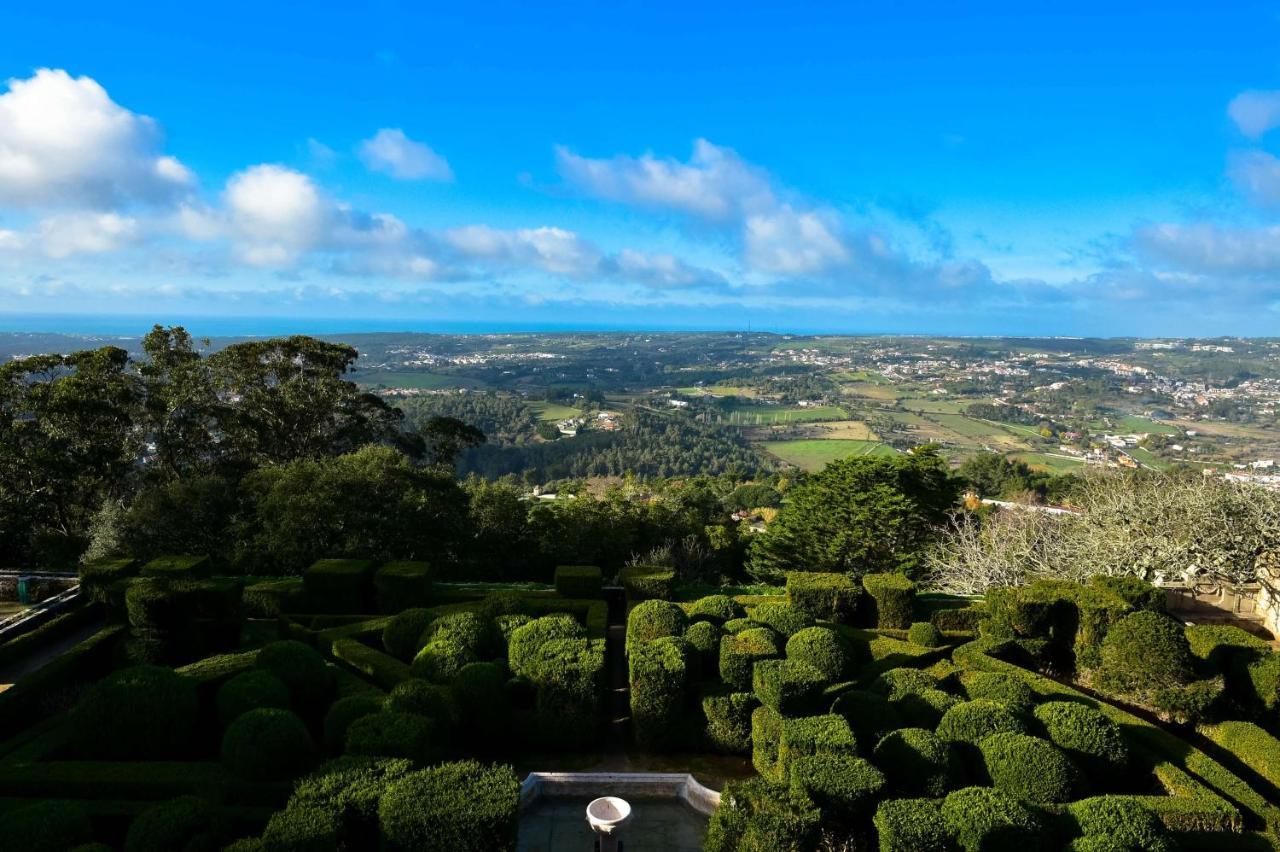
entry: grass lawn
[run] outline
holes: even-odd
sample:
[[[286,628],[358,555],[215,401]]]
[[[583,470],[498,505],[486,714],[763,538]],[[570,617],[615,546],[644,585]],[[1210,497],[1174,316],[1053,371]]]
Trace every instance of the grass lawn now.
[[[841,420],[822,424],[821,428],[826,432],[822,437],[826,440],[841,439],[873,441],[878,441],[879,438],[865,422],[857,420]]]
[[[960,414],[967,404],[950,400],[935,398],[903,398],[898,402],[907,411],[915,411],[932,414]]]
[[[677,388],[678,393],[689,396],[695,396],[706,395],[720,397],[731,396],[754,397],[758,395],[756,390],[752,388],[733,386],[710,385],[700,387],[696,386],[682,387]]]
[[[382,371],[355,375],[357,383],[364,386],[384,386],[392,388],[421,389],[434,389],[448,387],[460,387],[475,386],[476,382],[454,376],[424,372],[397,372]]]
[[[853,382],[842,386],[842,391],[846,394],[853,396],[881,401],[895,401],[902,395],[894,386],[870,382]]]
[[[530,402],[530,408],[536,412],[540,421],[558,421],[581,415],[583,411],[572,407],[544,401]]]
[[[769,452],[780,459],[809,471],[819,470],[829,462],[853,456],[884,455],[892,455],[897,452],[887,445],[873,441],[830,439],[782,441],[765,442],[762,446]]]
[[[1132,447],[1127,450],[1128,454],[1143,465],[1159,470],[1167,469],[1172,466],[1169,462],[1159,457],[1142,447]]]
[[[1172,434],[1178,434],[1179,430],[1169,423],[1138,416],[1127,416],[1116,421],[1116,428],[1123,434],[1135,433]]]
[[[846,420],[850,417],[847,412],[835,406],[799,407],[790,407],[758,405],[736,407],[729,414],[729,424],[744,426]]]
[[[1084,464],[1083,460],[1078,460],[1070,457],[1040,453],[1021,453],[1011,457],[1023,462],[1033,469],[1045,471],[1052,473],[1069,473],[1079,471]]]

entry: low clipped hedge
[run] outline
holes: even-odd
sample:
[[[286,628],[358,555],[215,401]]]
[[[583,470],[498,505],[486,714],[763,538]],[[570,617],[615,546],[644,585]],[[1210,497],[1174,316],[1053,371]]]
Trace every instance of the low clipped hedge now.
[[[831,712],[841,716],[849,723],[858,741],[869,745],[878,742],[891,732],[904,726],[901,715],[887,697],[877,692],[856,689],[844,692],[831,704]]]
[[[690,648],[684,641],[675,637],[663,637],[640,643],[629,649],[629,677],[632,730],[638,746],[655,749],[668,748],[680,744],[684,702],[690,687]]]
[[[547,642],[560,639],[576,639],[585,637],[585,630],[572,616],[565,614],[556,614],[535,619],[517,628],[511,635],[508,645],[508,665],[514,675],[532,677],[537,653],[541,646]]]
[[[563,597],[574,599],[593,599],[600,598],[602,594],[602,572],[598,566],[586,565],[562,565],[556,567],[554,575],[555,590]]]
[[[692,622],[708,621],[721,625],[742,617],[745,612],[742,606],[728,595],[717,594],[703,597],[691,603],[687,608],[687,615]]]
[[[834,572],[789,572],[786,578],[787,604],[813,618],[840,623],[853,623],[863,591],[850,575]]]
[[[774,785],[760,777],[743,781],[729,781],[724,787],[719,808],[710,817],[703,852],[748,852],[752,850],[775,852],[810,852],[818,847],[822,818],[821,812],[808,797],[794,792],[787,787]]]
[[[1090,776],[1102,778],[1123,776],[1129,766],[1131,754],[1120,727],[1097,709],[1072,701],[1050,701],[1035,706],[1034,716],[1053,743],[1066,751]]]
[[[252,669],[236,675],[221,685],[216,695],[216,705],[220,721],[225,727],[245,712],[262,707],[290,708],[290,695],[288,687],[271,673],[261,669]]]
[[[1002,733],[1028,734],[1027,725],[1021,718],[1000,703],[985,699],[976,699],[957,704],[946,712],[938,724],[936,732],[939,737],[945,740],[976,745],[989,736]]]
[[[363,613],[371,610],[372,587],[375,565],[370,559],[323,559],[314,563],[304,571],[303,578],[308,604],[314,611],[324,613]]]
[[[721,679],[728,687],[740,691],[751,690],[753,667],[757,661],[778,657],[782,650],[776,634],[770,628],[756,627],[721,637],[719,653],[719,671]]]
[[[120,582],[138,574],[138,564],[134,558],[106,558],[88,562],[80,566],[78,574],[81,590],[91,603],[97,603],[113,609],[121,609],[123,605],[123,587]]]
[[[481,660],[473,648],[455,640],[446,637],[429,641],[415,656],[410,668],[413,677],[440,684],[449,684],[454,680],[465,666]]]
[[[994,786],[1022,800],[1041,804],[1064,803],[1077,798],[1085,786],[1083,775],[1062,750],[1045,740],[1030,735],[1014,733],[998,733],[985,738],[978,744],[986,774]]]
[[[255,665],[269,672],[283,682],[288,688],[295,707],[311,709],[325,706],[333,696],[336,686],[334,673],[324,659],[314,648],[296,640],[281,640],[264,645],[259,651],[255,660]]]
[[[879,852],[949,852],[954,849],[953,837],[942,817],[939,803],[930,798],[901,798],[883,801],[878,805],[873,821],[879,840]]]
[[[411,676],[410,666],[396,658],[355,639],[341,638],[330,642],[329,649],[332,656],[366,677],[383,689],[391,688]]]
[[[705,741],[713,751],[725,754],[748,754],[751,750],[751,716],[759,702],[751,692],[732,692],[718,684],[703,694],[701,702],[702,711],[706,720]]]
[[[636,644],[663,637],[678,636],[682,635],[688,624],[688,618],[683,610],[678,605],[662,600],[647,600],[635,605],[627,617],[626,646],[629,652]]]
[[[510,766],[480,764],[473,760],[444,764],[407,775],[389,785],[379,804],[379,820],[388,849],[406,852],[488,852],[500,849],[513,849],[516,842],[519,806],[520,784]]]
[[[751,618],[771,628],[787,639],[801,630],[814,626],[814,619],[808,614],[785,603],[764,603],[756,606],[750,613]]]
[[[1276,790],[1280,790],[1280,740],[1259,726],[1250,722],[1230,720],[1199,728],[1200,733],[1214,743],[1232,753],[1244,764],[1264,779]]]
[[[427,763],[441,751],[438,746],[434,723],[427,717],[415,714],[382,710],[378,712],[362,716],[351,722],[347,729],[345,752],[349,755],[386,758],[401,758],[421,763]]]
[[[779,734],[777,756],[778,777],[782,780],[789,780],[793,764],[802,757],[817,755],[855,756],[858,744],[847,722],[842,717],[832,714],[824,715],[782,719]]]
[[[723,624],[726,633],[735,634],[751,629],[765,627],[762,623],[744,616],[728,620]]]
[[[195,682],[166,668],[153,666],[137,666],[114,672],[90,688],[70,715],[69,738],[72,751],[81,756],[107,760],[116,759],[153,759],[172,758],[188,748],[198,714],[199,706]]]
[[[837,682],[843,680],[852,670],[854,661],[852,649],[842,636],[829,628],[821,627],[809,627],[796,632],[786,642],[786,659],[807,664],[817,670],[823,679],[829,682]]]
[[[233,721],[224,733],[221,746],[222,761],[229,769],[242,778],[255,781],[269,781],[289,779],[311,768],[315,761],[315,748],[306,726],[298,716],[290,711],[274,708],[259,708],[245,712]]]
[[[823,689],[827,682],[819,671],[807,663],[786,659],[766,659],[757,661],[753,668],[752,689],[761,703],[784,715],[800,715],[813,712],[821,705]]]
[[[208,556],[204,555],[162,555],[141,566],[140,574],[145,577],[160,577],[172,579],[202,579],[208,577],[212,566]]]
[[[1137,850],[1144,852],[1174,852],[1178,847],[1157,815],[1130,796],[1099,796],[1074,802],[1066,808],[1066,820],[1074,832],[1086,839],[1096,839],[1101,842],[1093,848]],[[1072,848],[1083,848],[1077,842]]]
[[[420,640],[430,623],[435,620],[435,614],[429,609],[417,607],[400,610],[384,628],[382,635],[383,646],[389,654],[405,662],[411,661],[421,647]]]
[[[332,704],[325,716],[323,727],[324,746],[329,753],[340,753],[344,748],[349,727],[358,719],[379,712],[383,709],[384,699],[376,694],[360,694],[340,698]]]
[[[984,699],[998,702],[1017,714],[1030,713],[1036,702],[1035,693],[1024,680],[1000,673],[973,671],[964,671],[959,677],[961,688],[969,699]]]
[[[874,619],[873,623],[880,628],[895,629],[907,629],[915,620],[916,583],[901,573],[875,573],[862,576],[862,584],[873,604]]]
[[[124,843],[124,852],[154,852],[158,850],[184,850],[188,852],[218,849],[227,833],[227,826],[207,799],[195,796],[182,796],[153,806],[143,811],[130,825]]]
[[[430,563],[419,561],[393,561],[383,565],[374,572],[373,583],[376,607],[378,612],[393,614],[409,609],[426,607],[431,604],[434,581],[434,571]]]
[[[133,662],[174,665],[191,661],[236,646],[240,640],[242,619],[242,589],[238,582],[228,579],[209,580],[175,579],[159,576],[147,576],[128,581],[124,599],[129,628],[128,655]]]
[[[795,792],[808,796],[822,811],[826,817],[849,822],[860,820],[871,815],[887,784],[885,774],[865,759],[845,754],[824,754],[796,758],[789,766],[789,783]]]
[[[1148,611],[1132,612],[1112,625],[1102,643],[1101,664],[1095,680],[1101,689],[1117,693],[1147,696],[1160,690],[1181,687],[1193,679],[1193,656],[1182,625],[1166,615]]]
[[[75,803],[49,800],[27,805],[5,813],[0,819],[0,836],[7,847],[24,852],[61,852],[90,841],[92,837],[92,825],[88,814],[83,807]]]
[[[907,639],[910,643],[924,647],[933,648],[941,647],[945,644],[945,640],[939,628],[930,622],[913,622],[908,630]]]
[[[675,571],[663,566],[630,566],[618,571],[618,582],[625,590],[628,601],[641,601],[654,599],[667,600],[672,599],[675,583]]]
[[[897,795],[940,798],[956,781],[957,771],[949,744],[931,731],[923,728],[899,728],[882,737],[874,748],[873,756],[876,764],[884,770],[889,786]]]
[[[944,607],[936,609],[930,614],[929,621],[941,631],[960,633],[974,634],[978,632],[980,623],[988,614],[985,605],[980,603],[976,603],[961,607]]]
[[[1008,794],[996,789],[981,787],[970,787],[950,792],[941,805],[942,819],[963,852],[1026,852],[1030,849],[1046,848],[1046,828],[1040,816],[1029,807]]]

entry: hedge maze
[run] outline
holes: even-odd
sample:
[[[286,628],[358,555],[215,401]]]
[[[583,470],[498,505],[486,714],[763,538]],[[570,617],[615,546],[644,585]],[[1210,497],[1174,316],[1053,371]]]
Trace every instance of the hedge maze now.
[[[1049,582],[991,593],[978,602],[924,595],[904,576],[794,572],[777,594],[683,596],[670,571],[644,566],[622,572],[628,607],[623,645],[630,709],[629,742],[614,742],[606,719],[607,619],[601,572],[592,566],[562,566],[544,588],[439,583],[426,563],[323,559],[297,579],[210,576],[206,560],[175,555],[142,565],[126,558],[84,566],[82,606],[0,646],[0,661],[14,661],[72,630],[96,631],[0,695],[0,837],[14,849],[432,850],[514,849],[519,811],[518,772],[558,752],[590,755],[603,750],[738,755],[756,776],[727,783],[705,839],[708,852],[837,848],[898,850],[1139,850],[1276,848],[1280,822],[1280,653],[1235,627],[1184,627],[1164,614],[1161,595],[1135,580],[1100,579],[1085,585]]]

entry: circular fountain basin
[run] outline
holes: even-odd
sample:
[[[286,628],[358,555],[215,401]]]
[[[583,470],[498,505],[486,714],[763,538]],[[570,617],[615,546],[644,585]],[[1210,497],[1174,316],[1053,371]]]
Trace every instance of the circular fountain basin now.
[[[587,806],[586,810],[587,820],[593,831],[606,836],[611,835],[621,830],[630,820],[632,813],[631,806],[626,800],[611,796],[595,798]]]

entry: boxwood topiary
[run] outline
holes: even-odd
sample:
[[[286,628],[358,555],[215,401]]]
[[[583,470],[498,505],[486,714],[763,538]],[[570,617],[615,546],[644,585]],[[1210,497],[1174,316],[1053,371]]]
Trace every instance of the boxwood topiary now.
[[[852,623],[863,591],[849,575],[836,572],[789,572],[786,579],[786,592],[788,604],[814,618],[840,623]]]
[[[806,663],[784,659],[766,659],[757,661],[753,667],[752,688],[761,703],[784,715],[797,715],[815,712],[822,704],[822,689],[827,682],[819,671]]]
[[[266,852],[267,848],[261,838],[255,837],[244,837],[236,840],[224,846],[222,852]],[[278,846],[271,852],[291,852],[292,847]],[[102,850],[92,850],[92,852],[111,852],[110,846]],[[81,850],[81,852],[90,852],[90,850]]]
[[[416,678],[410,678],[395,686],[384,701],[384,709],[393,712],[412,713],[429,717],[435,722],[439,733],[443,736],[454,727],[458,720],[458,711],[451,693],[448,688]]]
[[[891,702],[897,713],[908,726],[934,728],[949,709],[961,702],[956,696],[939,689],[928,689],[923,691],[906,693]]]
[[[89,816],[83,807],[73,802],[47,800],[9,811],[0,818],[0,835],[6,847],[25,852],[62,852],[78,844],[88,842],[92,836],[92,826]]]
[[[533,679],[537,690],[535,719],[539,738],[549,746],[560,748],[586,748],[594,742],[598,727],[598,712],[605,661],[603,640],[581,639],[552,640],[540,646],[534,665]]]
[[[413,677],[440,684],[450,684],[465,666],[479,661],[477,654],[472,648],[448,638],[432,640],[417,653],[410,668]]]
[[[663,566],[638,565],[626,567],[619,571],[617,577],[619,583],[625,590],[628,601],[640,601],[652,599],[670,600],[674,589],[675,573],[673,569]]]
[[[758,706],[752,711],[751,722],[751,752],[753,765],[759,775],[776,783],[786,781],[778,759],[783,717],[775,711],[765,706]]]
[[[323,732],[325,748],[331,753],[340,753],[345,746],[348,728],[357,719],[382,711],[384,699],[375,694],[358,694],[337,699],[330,707],[324,719]]]
[[[1159,817],[1133,797],[1123,796],[1099,796],[1072,803],[1066,808],[1066,815],[1073,828],[1086,838],[1105,838],[1117,848],[1134,852],[1170,852],[1177,848]]]
[[[555,567],[554,582],[557,593],[566,598],[575,599],[594,599],[602,596],[602,572],[598,566],[584,565],[563,565]]]
[[[435,641],[447,641],[455,643],[471,651],[478,658],[486,658],[495,654],[500,641],[491,616],[478,612],[464,611],[446,614],[432,621],[425,629],[420,641],[423,646]]]
[[[752,692],[732,692],[718,684],[703,695],[701,706],[706,722],[706,741],[712,750],[726,754],[745,754],[751,751],[751,716],[759,703]]]
[[[916,587],[915,583],[903,574],[893,573],[865,574],[862,578],[863,586],[873,603],[875,625],[881,628],[896,629],[907,629],[914,622]]]
[[[346,754],[370,757],[401,758],[421,763],[427,763],[440,752],[433,721],[425,716],[384,710],[355,720],[348,728],[345,748]]]
[[[1193,676],[1193,661],[1189,644],[1182,626],[1167,615],[1148,611],[1138,611],[1125,616],[1111,627],[1102,643],[1101,666],[1095,680],[1101,688],[1112,692],[1145,695],[1163,689],[1178,687],[1190,682]]]
[[[985,738],[998,733],[1013,733],[1024,734],[1028,732],[1025,722],[1002,704],[984,699],[977,699],[956,704],[944,714],[935,731],[939,737],[945,740],[976,745]]]
[[[937,678],[922,670],[913,668],[894,668],[881,673],[870,684],[871,690],[887,696],[891,701],[900,698],[907,694],[918,693],[937,689],[939,684]]]
[[[832,714],[825,715],[782,719],[778,745],[777,761],[781,780],[789,779],[791,765],[801,757],[819,754],[854,756],[857,751],[857,742],[848,724],[842,717]]]
[[[841,716],[849,723],[858,741],[867,744],[876,743],[890,732],[903,726],[903,721],[898,711],[884,695],[864,690],[850,690],[840,695],[831,705],[831,712]]]
[[[931,648],[941,647],[945,644],[945,640],[940,630],[930,622],[913,622],[908,630],[907,640],[911,643],[919,646]]]
[[[1090,776],[1103,778],[1123,775],[1129,766],[1130,756],[1128,746],[1118,725],[1099,710],[1076,702],[1055,701],[1039,704],[1034,711],[1035,716],[1053,743],[1067,751]]]
[[[358,559],[321,559],[310,566],[302,573],[308,600],[314,611],[325,613],[364,613],[371,608],[375,564],[370,560]]]
[[[411,761],[402,759],[385,759],[347,756],[330,761],[298,782],[288,803],[288,810],[319,810],[335,819],[300,819],[295,828],[303,832],[296,837],[300,843],[311,833],[306,825],[315,825],[318,842],[328,842],[323,848],[333,849],[332,836],[336,824],[338,849],[377,849],[381,840],[378,825],[378,804],[388,784],[411,773],[415,768]],[[293,845],[275,844],[272,848],[296,849]],[[312,848],[303,842],[302,849]]]
[[[572,616],[565,614],[556,614],[539,618],[517,628],[511,635],[508,646],[508,666],[516,676],[531,677],[533,664],[538,650],[544,643],[552,640],[582,638],[586,635],[585,630]]]
[[[1023,714],[1029,713],[1035,705],[1036,698],[1034,692],[1024,680],[1005,673],[976,671],[965,671],[960,674],[959,679],[965,695],[970,699],[985,699],[999,702],[1014,713]]]
[[[700,621],[691,624],[684,634],[684,638],[691,646],[695,663],[695,679],[709,679],[717,677],[719,648],[723,630],[712,621]]]
[[[409,608],[427,607],[431,602],[434,572],[428,563],[419,561],[393,561],[385,564],[377,570],[374,576],[375,597],[378,611],[385,613],[398,613]]]
[[[954,848],[953,837],[942,818],[939,804],[931,799],[921,798],[903,798],[884,801],[878,805],[873,821],[879,840],[879,852],[949,852]]]
[[[744,608],[728,595],[718,594],[703,597],[690,604],[688,610],[688,615],[691,621],[711,621],[717,624],[723,625],[730,621],[740,618],[744,615]]]
[[[389,849],[419,852],[488,852],[495,849],[513,849],[516,841],[520,785],[511,767],[498,765],[485,766],[472,760],[445,764],[408,775],[389,785],[379,806],[380,824]]]
[[[262,836],[262,847],[267,852],[317,852],[341,849],[340,842],[342,826],[338,815],[331,810],[319,807],[296,805],[274,813],[268,821]]]
[[[786,642],[786,655],[787,659],[806,663],[816,669],[824,679],[830,682],[837,682],[846,678],[853,666],[853,657],[852,650],[846,641],[833,630],[823,627],[809,627],[796,632]]]
[[[167,668],[151,666],[137,666],[112,673],[90,689],[73,710],[70,721],[71,749],[80,756],[102,759],[145,759],[172,758],[187,749],[198,714],[199,705],[195,683]]]
[[[232,722],[224,734],[221,747],[222,761],[236,774],[248,780],[282,780],[291,778],[310,768],[315,761],[315,748],[305,725],[297,715],[289,711],[273,708],[259,708],[245,713]]]
[[[780,654],[781,648],[776,634],[770,628],[756,627],[722,637],[719,652],[719,671],[721,679],[727,686],[740,691],[745,691],[751,689],[753,667],[756,661],[776,657]]]
[[[920,728],[901,728],[886,735],[876,744],[873,754],[874,761],[884,772],[892,789],[898,794],[909,796],[941,797],[955,783],[956,769],[949,744],[931,731]]]
[[[1166,611],[1166,591],[1134,575],[1120,575],[1116,576],[1096,575],[1089,580],[1090,586],[1120,599],[1136,610],[1145,610],[1162,613]]]
[[[219,849],[228,829],[207,799],[194,796],[184,796],[160,803],[144,810],[131,823],[124,842],[124,852],[152,852],[156,850],[182,850],[186,852],[202,852]]]
[[[667,748],[678,744],[681,735],[682,711],[689,688],[689,645],[677,637],[664,637],[637,644],[629,650],[630,701],[633,733],[639,746],[651,748]]]
[[[1042,804],[1063,803],[1076,799],[1084,786],[1084,777],[1062,750],[1045,740],[1030,735],[1014,733],[998,733],[985,738],[978,743],[986,774],[996,787],[1022,800]]]
[[[496,590],[486,594],[475,613],[482,618],[491,622],[499,616],[531,615],[530,605],[525,596],[518,592],[511,590]],[[494,640],[493,631],[490,630],[489,642]]]
[[[224,726],[249,710],[261,707],[273,707],[287,710],[290,706],[290,694],[287,686],[275,676],[264,670],[252,669],[240,673],[224,683],[217,691],[216,702],[219,718]]]
[[[660,600],[646,600],[634,606],[627,617],[626,646],[629,652],[637,643],[664,637],[682,635],[688,623],[688,619],[683,610],[676,604]]]
[[[783,603],[764,603],[756,606],[750,613],[751,618],[768,626],[786,638],[790,637],[801,630],[814,625],[814,619],[803,611]]]
[[[430,610],[422,608],[410,608],[397,613],[383,630],[382,639],[384,647],[390,655],[404,661],[410,661],[422,646],[418,643],[428,626],[435,618],[435,614]]]
[[[766,627],[762,623],[746,617],[741,617],[726,621],[723,626],[726,633],[735,634],[742,632],[749,629]]]
[[[473,747],[492,749],[500,745],[505,738],[507,722],[506,676],[501,664],[494,662],[470,663],[462,669],[451,684],[454,700],[458,710],[461,731]]]
[[[945,824],[961,849],[967,852],[1025,852],[1029,849],[1044,848],[1046,831],[1042,820],[1037,813],[1013,797],[999,790],[981,787],[969,787],[951,792],[943,801],[941,812]]]
[[[283,682],[289,689],[294,705],[300,708],[317,708],[327,705],[334,692],[336,681],[333,672],[320,654],[313,648],[297,640],[282,640],[269,643],[259,650],[255,662],[257,666],[266,670]]]
[[[791,762],[789,769],[790,785],[795,792],[806,795],[821,808],[825,816],[844,822],[850,822],[870,816],[887,783],[884,773],[864,759],[845,754],[817,754],[799,758]]]
[[[808,852],[818,847],[822,814],[809,798],[758,777],[744,781],[729,781],[724,787],[719,808],[711,815],[703,852]]]

